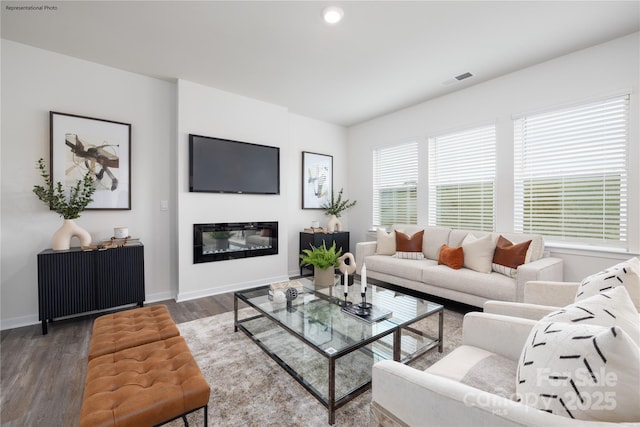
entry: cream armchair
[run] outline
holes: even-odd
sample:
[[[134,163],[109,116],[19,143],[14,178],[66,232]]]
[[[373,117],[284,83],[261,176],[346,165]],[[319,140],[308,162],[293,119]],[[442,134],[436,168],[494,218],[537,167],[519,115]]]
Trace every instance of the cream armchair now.
[[[536,281],[528,281],[524,287],[524,295],[522,303],[518,303],[502,301],[488,301],[484,303],[483,307],[484,313],[490,313],[536,320],[538,320],[548,314],[574,302],[575,296],[580,283],[576,282]]]
[[[534,281],[528,281],[524,287],[524,297],[522,303],[499,301],[486,301],[483,306],[484,313],[490,313],[523,318],[535,320],[539,320],[546,315],[561,308],[573,303],[580,283],[576,282]],[[638,290],[630,290],[634,304],[640,313],[640,301],[638,298]]]
[[[525,342],[536,322],[528,319],[473,312],[465,316],[463,326],[463,344],[424,371],[393,361],[382,361],[374,364],[372,382],[371,426],[576,426],[612,426],[621,424],[582,421],[551,414],[514,401],[517,362]]]

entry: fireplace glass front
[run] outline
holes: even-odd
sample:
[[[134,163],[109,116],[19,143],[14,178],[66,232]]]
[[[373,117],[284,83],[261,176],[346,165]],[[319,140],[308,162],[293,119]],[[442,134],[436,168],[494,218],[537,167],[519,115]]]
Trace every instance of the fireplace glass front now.
[[[247,222],[245,223],[226,223],[194,224],[194,263],[200,263],[252,257],[278,254],[278,222]]]

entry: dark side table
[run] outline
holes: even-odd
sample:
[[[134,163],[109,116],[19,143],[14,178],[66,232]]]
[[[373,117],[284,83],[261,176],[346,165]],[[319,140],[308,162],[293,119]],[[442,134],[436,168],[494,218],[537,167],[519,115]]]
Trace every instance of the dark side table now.
[[[104,250],[84,251],[78,247],[63,251],[44,250],[38,254],[38,289],[39,319],[42,323],[42,335],[47,334],[47,321],[62,317],[135,303],[142,307],[145,299],[144,274],[144,246],[142,244]]]
[[[311,246],[318,247],[322,245],[323,241],[328,249],[335,241],[336,245],[336,250],[342,249],[342,253],[349,252],[349,232],[341,231],[343,232],[325,233],[316,233],[300,232],[300,241],[299,245],[300,251],[300,255],[303,255],[302,250],[307,249],[311,249]],[[311,271],[307,275],[313,274],[313,266],[300,266],[300,275],[303,277],[305,269]]]

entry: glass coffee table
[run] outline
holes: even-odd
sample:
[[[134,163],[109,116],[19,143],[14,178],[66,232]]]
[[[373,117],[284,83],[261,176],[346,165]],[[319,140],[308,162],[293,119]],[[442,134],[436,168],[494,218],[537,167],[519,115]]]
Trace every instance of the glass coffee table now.
[[[329,424],[334,424],[336,410],[355,397],[370,388],[372,367],[377,361],[391,359],[407,363],[433,349],[443,350],[443,306],[432,302],[378,286],[367,286],[366,301],[372,304],[378,314],[388,314],[379,321],[370,322],[342,311],[341,303],[345,300],[342,285],[315,290],[312,279],[295,279],[303,285],[303,291],[290,303],[275,301],[269,294],[270,286],[266,286],[235,292],[234,305],[234,330],[240,329],[328,409]],[[361,303],[360,284],[357,280],[349,289],[347,300],[354,304]],[[253,309],[239,310],[239,301],[244,302]],[[439,318],[429,318],[437,313]]]

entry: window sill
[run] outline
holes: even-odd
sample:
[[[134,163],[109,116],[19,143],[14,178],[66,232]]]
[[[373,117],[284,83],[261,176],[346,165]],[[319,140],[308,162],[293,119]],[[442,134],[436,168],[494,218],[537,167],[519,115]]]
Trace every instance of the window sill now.
[[[545,250],[555,254],[575,255],[599,258],[606,258],[624,260],[626,260],[639,254],[630,252],[622,248],[601,247],[582,245],[570,245],[557,243],[545,242]]]

